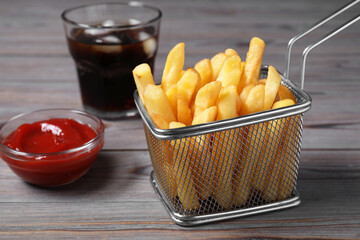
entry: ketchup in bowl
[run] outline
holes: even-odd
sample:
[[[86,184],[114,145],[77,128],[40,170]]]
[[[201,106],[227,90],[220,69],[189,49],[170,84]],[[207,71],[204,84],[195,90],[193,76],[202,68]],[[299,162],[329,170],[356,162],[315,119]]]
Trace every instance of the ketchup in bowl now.
[[[42,186],[57,186],[71,183],[86,173],[92,165],[104,143],[104,127],[102,121],[98,118],[82,111],[61,109],[55,109],[53,110],[42,110],[29,113],[18,116],[10,120],[4,125],[0,131],[1,140],[0,149],[0,156],[17,175],[27,182]]]

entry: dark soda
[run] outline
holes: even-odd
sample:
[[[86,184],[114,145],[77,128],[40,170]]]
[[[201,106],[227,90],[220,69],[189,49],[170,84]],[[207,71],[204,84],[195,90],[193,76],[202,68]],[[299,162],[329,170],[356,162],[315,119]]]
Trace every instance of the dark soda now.
[[[146,28],[126,30],[100,29],[73,29],[70,35],[67,39],[70,52],[75,62],[78,76],[84,109],[97,115],[103,118],[110,118],[124,117],[136,114],[133,93],[136,88],[132,74],[132,70],[138,65],[142,63],[148,63],[152,70],[154,66],[154,60],[157,50],[157,46],[158,36],[154,34],[154,30],[150,27]]]

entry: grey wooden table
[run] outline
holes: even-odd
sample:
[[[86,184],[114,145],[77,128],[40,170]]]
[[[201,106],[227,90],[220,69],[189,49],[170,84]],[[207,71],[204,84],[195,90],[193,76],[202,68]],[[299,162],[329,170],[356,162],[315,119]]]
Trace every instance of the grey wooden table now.
[[[185,228],[174,224],[149,183],[149,175],[152,169],[141,120],[106,121],[106,143],[95,164],[87,174],[75,183],[62,187],[51,189],[38,188],[25,183],[12,173],[4,162],[0,160],[0,239],[30,238],[35,239],[98,238],[165,239],[246,238],[339,239],[360,238],[360,31],[359,22],[313,51],[308,60],[305,89],[313,98],[312,110],[305,114],[303,140],[298,187],[302,202],[300,206],[285,210],[190,228]],[[244,59],[251,36],[261,37],[267,44],[263,61],[283,71],[287,40],[343,5],[348,1],[311,0],[299,1],[215,1],[176,1],[154,0],[147,2],[159,7],[163,12],[159,51],[156,63],[155,76],[159,80],[168,50],[178,42],[186,43],[186,66],[192,66],[202,58],[208,58],[229,47],[236,49]],[[89,2],[84,0],[59,1],[33,0],[1,0],[0,5],[0,124],[16,114],[43,108],[82,108],[74,65],[68,53],[60,17],[60,13],[66,8]],[[359,5],[328,24],[295,47],[291,72],[293,81],[297,82],[299,71],[299,56],[305,46],[325,33],[360,12]]]

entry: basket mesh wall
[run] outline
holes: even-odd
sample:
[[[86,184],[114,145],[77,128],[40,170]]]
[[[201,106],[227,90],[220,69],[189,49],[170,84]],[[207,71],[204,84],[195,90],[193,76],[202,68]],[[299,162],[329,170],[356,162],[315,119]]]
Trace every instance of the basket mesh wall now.
[[[162,194],[174,212],[183,216],[194,216],[217,213],[258,206],[291,198],[297,194],[296,186],[301,144],[303,113],[288,117],[280,118],[269,121],[232,129],[194,136],[169,140],[160,140],[154,137],[144,124],[145,133],[154,171],[154,176]]]

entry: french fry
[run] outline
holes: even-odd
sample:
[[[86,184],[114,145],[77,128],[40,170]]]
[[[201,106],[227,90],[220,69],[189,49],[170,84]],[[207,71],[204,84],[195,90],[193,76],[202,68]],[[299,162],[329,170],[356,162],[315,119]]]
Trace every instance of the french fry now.
[[[192,123],[192,125],[195,125],[204,123],[208,123],[216,120],[217,111],[217,107],[215,105],[204,110],[198,114],[194,116]]]
[[[295,185],[296,181],[296,170],[297,172],[296,165],[297,165],[296,161],[297,157],[296,156],[298,149],[298,145],[297,145],[299,133],[301,124],[301,119],[299,118],[295,119],[289,116],[286,123],[287,129],[286,138],[284,141],[285,143],[282,149],[284,155],[289,153],[290,157],[282,161],[282,166],[283,172],[279,192],[279,200],[283,200],[287,198],[291,195]],[[291,128],[288,126],[292,126]]]
[[[266,80],[268,79],[261,79],[257,81],[256,84],[259,84],[266,85]]]
[[[276,69],[272,66],[270,65],[268,68],[268,74],[265,86],[265,92],[264,105],[264,109],[265,111],[271,109],[272,106],[275,100],[281,82],[281,78],[279,74]]]
[[[185,44],[183,43],[178,43],[177,45],[172,48],[167,57],[166,63],[163,72],[161,86],[165,93],[167,92],[172,85],[176,84],[178,80],[179,80],[184,66],[185,52],[184,47],[185,49]]]
[[[228,56],[234,55],[238,55],[238,54],[234,49],[230,48],[229,48],[225,50],[225,54]]]
[[[245,103],[246,100],[248,96],[250,91],[255,85],[254,83],[247,85],[242,91],[240,95],[240,99],[242,104]]]
[[[274,109],[290,106],[295,104],[295,102],[293,100],[289,99],[286,99],[278,101],[273,104],[272,109]]]
[[[183,123],[188,126],[191,125],[192,119],[191,109],[190,108],[186,100],[180,95],[178,95],[177,102],[177,119],[178,121]]]
[[[268,149],[266,149],[267,154],[264,157],[264,159],[268,159],[269,162],[267,163],[268,169],[266,179],[260,179],[264,186],[262,190],[265,198],[268,202],[276,200],[279,196],[279,192],[281,192],[281,181],[282,175],[281,162],[283,161],[281,151],[282,151],[282,147],[286,133],[287,125],[285,124],[283,119],[277,119],[268,122],[268,141],[272,143],[267,145]],[[291,100],[281,100],[283,101],[276,102],[272,108],[273,109],[289,106],[295,103]]]
[[[213,80],[213,72],[211,62],[209,59],[204,59],[195,64],[194,69],[198,71],[200,75],[201,79],[200,88],[202,87]]]
[[[166,93],[166,95],[168,99],[172,109],[175,116],[177,116],[177,96],[178,88],[177,84],[175,84],[171,86]]]
[[[173,199],[176,197],[177,193],[177,187],[176,178],[174,172],[173,146],[172,141],[168,140],[164,141],[162,141],[161,140],[159,149],[161,153],[160,154],[164,156],[166,156],[157,167],[157,171],[161,171],[160,178],[162,178],[159,182],[165,194],[168,198]]]
[[[266,151],[269,138],[269,134],[268,129],[267,122],[262,122],[264,123],[258,123],[254,128],[258,131],[257,136],[253,145],[256,146],[256,150],[253,156],[255,167],[253,172],[252,181],[253,188],[258,190],[263,191],[263,190],[265,186],[264,180],[266,179],[267,170],[268,170],[269,159],[265,157],[267,153]]]
[[[169,198],[173,199],[176,197],[177,193],[177,184],[176,177],[174,173],[174,165],[168,161],[166,161],[163,166],[164,166],[164,172],[165,176],[164,179],[167,184],[166,188],[167,192],[167,194],[169,197]]]
[[[216,175],[216,166],[214,162],[211,157],[210,141],[208,140],[211,138],[210,134],[194,137],[193,138],[196,154],[196,163],[194,164],[194,168],[196,172],[195,178],[198,186],[199,197],[204,200],[208,198],[211,194],[213,190],[214,183],[214,179]],[[213,106],[206,109],[194,117],[192,125],[207,123],[211,122],[216,120],[217,110],[217,106]]]
[[[237,88],[238,94],[242,94],[241,93],[246,86],[243,86],[243,84],[241,84],[242,79],[241,81],[242,77],[243,79],[242,75],[244,75],[244,70],[246,63],[247,62],[242,61],[241,64],[240,69],[241,73],[240,80],[237,86]]]
[[[250,195],[251,189],[250,181],[253,167],[253,162],[251,158],[249,158],[249,152],[253,142],[256,137],[257,136],[253,136],[253,131],[254,125],[252,125],[248,128],[241,128],[241,132],[239,134],[239,141],[242,143],[241,146],[242,151],[239,151],[239,155],[237,163],[235,168],[234,181],[233,197],[233,201],[236,206],[240,206],[245,204],[248,199]]]
[[[262,59],[263,54],[265,46],[265,45],[264,41],[259,38],[255,37],[251,39],[248,52],[246,58],[246,63],[245,65],[243,74],[242,74],[238,89],[238,93],[239,91],[240,93],[245,86],[258,80]]]
[[[218,101],[217,104],[218,109],[217,118],[216,120],[221,120],[226,119],[233,118],[237,116],[238,109],[241,107],[237,106],[240,104],[239,97],[237,93],[237,90],[235,86],[229,86],[227,87],[222,89],[219,95]]]
[[[296,104],[296,99],[295,97],[289,89],[284,85],[280,85],[278,92],[279,100],[290,99],[294,101]]]
[[[145,88],[143,94],[146,108],[150,116],[153,120],[155,124],[158,128],[167,129],[169,125],[170,122],[175,121],[176,121],[176,118],[173,112],[170,104],[166,95],[160,86],[159,86],[148,84]],[[156,119],[160,119],[162,123],[161,126],[158,121],[154,121],[154,117]]]
[[[174,151],[173,155],[175,159],[174,160],[174,173],[176,181],[177,187],[177,195],[185,210],[189,211],[193,209],[196,209],[200,207],[198,195],[197,196],[193,175],[193,171],[191,167],[190,168],[191,153],[187,144],[186,143],[186,139],[182,139],[174,140],[172,142]]]
[[[185,142],[188,140],[184,139],[179,139],[177,140],[172,140],[171,143],[173,147],[174,151],[173,155],[175,159],[174,160],[174,174],[176,182],[177,190],[177,194],[185,210],[190,210],[198,208],[200,206],[198,197],[196,192],[195,183],[193,176],[193,171],[190,165],[191,155],[191,151],[189,151],[189,146]],[[172,122],[168,125],[170,129],[185,127],[186,125],[180,122]]]
[[[175,122],[170,122],[169,127],[169,129],[173,129],[177,128],[186,127],[186,125],[180,122],[177,122],[173,121]]]
[[[156,113],[149,113],[150,117],[153,121],[156,126],[161,129],[168,129],[169,127],[169,123],[163,116]]]
[[[227,57],[224,62],[218,76],[217,81],[223,82],[222,83],[222,87],[227,87],[232,85],[236,87],[238,86],[240,80],[241,74],[241,61],[240,57],[236,54]]]
[[[185,72],[180,80],[178,81],[177,86],[178,87],[177,94],[177,117],[178,121],[183,123],[187,125],[187,126],[191,125],[192,120],[192,116],[190,108],[190,102],[193,96],[195,90],[200,84],[200,77],[199,73],[195,70],[191,68],[190,68],[185,71]]]
[[[254,81],[257,82],[259,80],[261,72],[261,65],[260,63],[257,67],[257,68],[254,75]]]
[[[194,118],[200,113],[206,109],[212,106],[215,106],[221,89],[221,82],[217,81],[214,81],[209,83],[204,86],[199,90],[195,99],[195,103]]]
[[[215,81],[218,77],[218,75],[227,56],[225,53],[221,52],[212,57],[210,61],[211,61],[211,64],[213,72],[213,81]]]
[[[240,115],[244,115],[258,112],[263,110],[264,104],[264,99],[265,89],[264,85],[257,85],[251,89],[245,101],[242,105],[240,113]]]
[[[145,107],[145,102],[143,97],[143,93],[145,88],[147,84],[155,85],[153,78],[153,75],[152,75],[150,66],[148,64],[144,63],[145,64],[141,64],[134,68],[133,71],[132,71],[136,86],[138,90],[139,96],[141,100]]]
[[[214,144],[212,153],[213,163],[215,161],[217,180],[214,196],[215,199],[220,206],[226,209],[231,207],[233,192],[232,184],[234,171],[235,171],[236,157],[240,146],[234,144],[234,140],[238,138],[238,132],[233,129],[214,135]],[[218,109],[217,120],[221,120],[236,117],[237,113],[239,98],[236,86],[230,86],[223,89],[220,93],[217,105]]]

